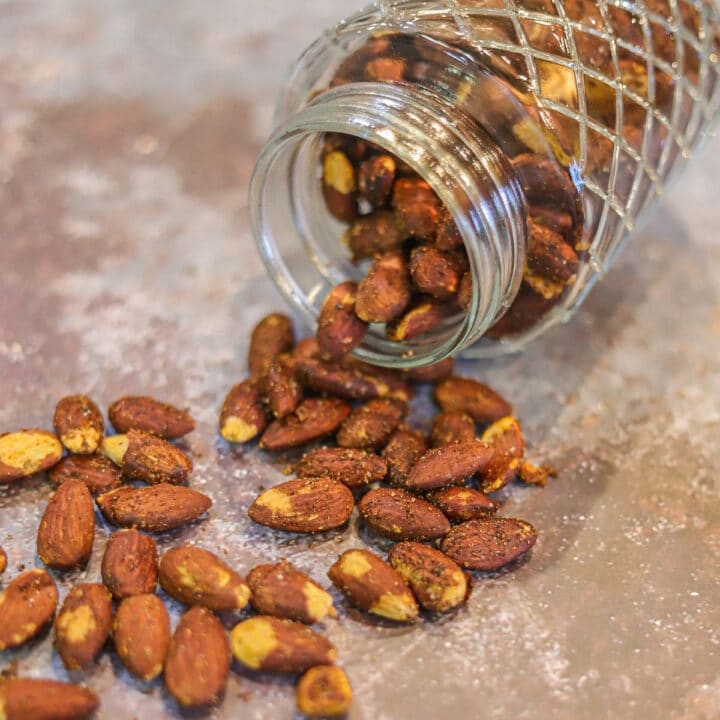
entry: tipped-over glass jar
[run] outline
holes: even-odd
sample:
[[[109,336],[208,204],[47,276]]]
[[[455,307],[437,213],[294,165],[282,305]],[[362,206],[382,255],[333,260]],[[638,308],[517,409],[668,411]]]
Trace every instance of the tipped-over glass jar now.
[[[516,349],[574,311],[600,275],[610,266],[623,242],[712,127],[720,102],[720,22],[712,0],[381,0],[322,35],[298,60],[279,103],[278,126],[259,157],[251,188],[251,219],[259,250],[272,277],[289,302],[314,323],[329,289],[345,280],[362,280],[374,253],[396,253],[411,290],[397,316],[386,322],[372,321],[356,355],[384,366],[420,366],[457,353],[476,358]],[[413,272],[425,252],[425,275],[449,266],[452,278],[437,292]]]

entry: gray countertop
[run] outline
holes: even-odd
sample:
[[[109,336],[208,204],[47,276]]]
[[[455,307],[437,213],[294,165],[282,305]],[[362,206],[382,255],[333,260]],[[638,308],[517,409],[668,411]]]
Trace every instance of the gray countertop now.
[[[225,0],[178,3],[134,0],[0,1],[0,431],[50,425],[56,399],[69,392],[87,392],[103,406],[123,393],[149,393],[191,408],[200,425],[188,441],[196,460],[193,484],[216,499],[208,521],[160,539],[163,548],[185,538],[227,555],[241,571],[283,553],[326,585],[325,570],[338,552],[368,540],[353,520],[346,531],[296,543],[251,526],[245,512],[260,486],[281,477],[256,450],[232,450],[215,436],[216,416],[225,390],[243,375],[248,331],[267,310],[283,308],[255,253],[247,222],[246,193],[251,166],[269,127],[273,101],[287,65],[321,28],[355,7],[355,2],[256,3]],[[503,512],[533,521],[542,534],[530,560],[509,572],[478,579],[467,607],[448,618],[411,627],[380,626],[345,608],[326,626],[357,693],[350,719],[525,718],[713,719],[720,717],[720,520],[718,458],[720,451],[720,220],[720,143],[714,140],[666,199],[572,322],[549,333],[522,355],[459,367],[499,389],[513,402],[526,430],[532,457],[559,466],[562,475],[545,489],[514,487]],[[179,713],[158,682],[145,687],[131,678],[108,651],[91,671],[70,675],[103,693],[100,718],[171,718]],[[0,489],[0,540],[11,561],[2,582],[37,563],[33,537],[51,487],[44,478]],[[212,718],[293,718],[292,681],[234,669],[225,699]],[[17,659],[20,674],[67,678],[48,635],[16,653],[0,653],[0,668]],[[61,580],[64,588],[78,579],[97,579],[108,526],[100,524],[89,568]]]

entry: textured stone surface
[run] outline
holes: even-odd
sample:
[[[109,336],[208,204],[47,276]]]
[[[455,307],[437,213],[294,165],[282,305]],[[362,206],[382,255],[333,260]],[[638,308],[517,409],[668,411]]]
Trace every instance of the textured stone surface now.
[[[241,571],[285,555],[327,587],[326,569],[337,554],[366,540],[353,519],[349,530],[300,541],[249,525],[246,510],[260,487],[285,479],[254,449],[233,451],[215,435],[216,415],[226,389],[243,375],[248,331],[263,313],[283,307],[254,252],[246,216],[247,183],[287,64],[321,27],[355,7],[356,1],[258,4],[227,0],[177,3],[134,0],[4,0],[0,13],[0,432],[36,425],[49,428],[56,399],[70,392],[87,392],[103,407],[122,394],[149,393],[192,410],[200,425],[187,441],[196,461],[193,485],[216,500],[208,522],[160,537],[161,549],[186,538],[220,554]],[[562,475],[544,490],[513,487],[503,513],[527,518],[542,533],[530,560],[514,571],[478,578],[469,604],[454,616],[408,628],[379,625],[344,609],[326,626],[356,691],[350,719],[525,718],[720,718],[720,617],[717,570],[720,559],[720,513],[717,459],[720,448],[720,248],[717,243],[720,145],[716,140],[633,242],[575,319],[514,358],[460,366],[510,397],[525,425],[532,457],[559,466]],[[145,690],[106,652],[96,668],[78,676],[104,696],[99,718],[177,718],[178,710],[157,681]],[[9,553],[5,583],[24,565],[35,566],[34,535],[51,488],[43,477],[0,491],[0,543]],[[218,718],[294,718],[292,682],[234,669]],[[17,658],[21,674],[67,679],[48,637],[17,653],[0,653],[0,667]],[[62,595],[73,581],[96,581],[108,528],[101,520],[89,568],[61,578]],[[169,601],[174,623],[181,608]]]

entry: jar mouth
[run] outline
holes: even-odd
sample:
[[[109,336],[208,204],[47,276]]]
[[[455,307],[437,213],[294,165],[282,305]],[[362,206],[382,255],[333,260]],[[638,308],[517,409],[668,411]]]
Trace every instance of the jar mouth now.
[[[333,218],[325,208],[321,180],[321,153],[325,133],[343,133],[375,144],[405,163],[429,183],[453,217],[464,242],[473,279],[472,297],[467,313],[460,309],[437,327],[415,340],[398,342],[386,338],[383,325],[371,325],[362,343],[354,350],[355,357],[375,365],[410,368],[435,363],[473,344],[510,304],[521,282],[526,240],[526,209],[519,183],[497,148],[478,128],[458,117],[458,110],[430,91],[400,84],[352,83],[324,92],[277,128],[259,156],[250,185],[250,215],[254,236],[266,269],[285,299],[314,327],[327,292],[345,279],[361,281],[365,268],[354,263],[341,238],[347,227]]]

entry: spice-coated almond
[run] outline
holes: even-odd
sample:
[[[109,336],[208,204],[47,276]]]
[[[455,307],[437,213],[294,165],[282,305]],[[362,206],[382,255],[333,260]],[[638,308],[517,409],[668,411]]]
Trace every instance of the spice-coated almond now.
[[[315,358],[304,358],[298,360],[296,364],[296,372],[302,383],[313,390],[344,398],[362,400],[385,396],[391,391],[388,385],[383,379],[364,372],[354,367],[347,367],[335,362],[330,362]]]
[[[354,282],[346,281],[333,288],[328,294],[321,309],[318,320],[317,338],[320,349],[332,357],[340,357],[348,353],[361,342],[367,331],[367,324],[357,317],[354,310],[356,297],[357,286]]]
[[[159,576],[160,584],[167,593],[176,599],[188,605],[199,605],[214,610],[229,610],[242,609],[247,605],[250,595],[250,589],[241,576],[214,554],[202,548],[191,546],[180,546],[166,551],[160,559],[159,568]]]
[[[402,375],[399,371],[388,368],[379,367],[360,360],[351,355],[342,358],[341,363],[344,367],[353,368],[372,378],[377,382],[386,385],[388,390],[381,393],[382,396],[408,402],[414,395],[414,390],[412,386],[404,380]]]
[[[10,648],[18,647],[37,634],[52,620],[58,602],[58,592],[54,579],[43,569],[32,569],[22,573],[12,580],[0,595],[0,651]]]
[[[407,406],[404,402],[388,398],[378,398],[369,401],[354,409],[342,423],[339,428],[336,439],[339,446],[346,448],[374,448],[384,446],[407,412]]]
[[[465,311],[469,311],[472,302],[473,286],[472,272],[466,270],[461,277],[455,301],[458,307]]]
[[[451,375],[454,369],[455,363],[454,358],[445,358],[445,359],[433,364],[406,370],[405,373],[406,377],[413,382],[422,383],[428,383],[437,382]]]
[[[428,449],[428,443],[422,432],[401,427],[391,436],[381,454],[388,467],[388,480],[392,486],[403,486],[411,469]]]
[[[63,397],[57,404],[54,416],[54,426],[57,436],[69,452],[77,454],[87,454],[94,453],[98,448],[104,432],[104,424],[102,415],[96,404],[88,397],[83,394]]]
[[[384,205],[390,194],[395,179],[396,165],[395,159],[391,155],[382,154],[371,157],[361,162],[358,169],[358,177],[359,197],[367,201],[374,207],[380,207]]]
[[[493,339],[502,338],[520,333],[532,327],[540,318],[544,316],[559,298],[548,299],[536,293],[527,283],[523,282],[511,306],[499,320],[486,331],[486,336]],[[504,416],[512,411],[508,410],[500,415]]]
[[[118,433],[127,433],[131,430],[140,430],[152,433],[167,440],[173,440],[184,436],[195,428],[195,422],[187,411],[147,396],[127,396],[117,400],[110,405],[108,412],[110,421]]]
[[[430,239],[435,236],[439,223],[442,206],[437,196],[427,182],[419,178],[400,178],[395,183],[393,189],[392,204],[408,234],[421,239]]]
[[[455,222],[450,212],[443,210],[434,243],[436,247],[442,250],[453,250],[462,247],[463,243],[463,239]]]
[[[417,604],[408,586],[400,574],[378,556],[366,550],[354,549],[342,553],[328,571],[328,575],[337,588],[357,607],[379,616],[393,620],[406,622],[414,619],[418,613]]]
[[[492,452],[486,443],[478,440],[472,440],[448,445],[430,450],[417,461],[408,474],[405,483],[405,487],[418,491],[431,490],[448,486],[462,484],[464,480],[484,468],[490,460]]]
[[[472,441],[475,437],[475,422],[472,417],[466,413],[458,411],[443,411],[434,416],[431,434],[431,444],[433,448],[441,447],[445,445],[461,442]]]
[[[409,270],[413,284],[418,290],[439,300],[446,300],[452,297],[457,293],[463,270],[462,265],[453,254],[428,245],[421,245],[413,250],[410,257]]]
[[[112,628],[112,602],[109,592],[102,584],[90,583],[81,583],[73,587],[66,596],[54,623],[55,645],[64,665],[68,670],[72,670],[86,667],[92,663],[103,648]]]
[[[527,265],[532,272],[550,281],[566,285],[572,283],[577,275],[579,267],[579,262],[576,252],[565,242],[561,236],[552,230],[530,221],[530,230],[528,242]]]
[[[341,482],[351,488],[361,487],[382,480],[387,472],[387,464],[383,459],[369,452],[363,450],[350,448],[329,448],[325,447],[312,450],[304,455],[295,469],[296,475],[300,477],[327,477]]]
[[[396,250],[400,247],[407,236],[402,228],[399,220],[392,211],[380,210],[368,215],[358,218],[344,235],[344,239],[351,251],[355,261]]]
[[[526,461],[522,461],[517,475],[525,484],[535,484],[543,487],[546,485],[548,477],[555,477],[558,473],[555,468],[547,466],[537,466]]]
[[[305,672],[298,682],[296,690],[297,707],[300,712],[308,716],[322,718],[342,716],[349,710],[352,703],[352,690],[346,674],[340,667],[328,665],[322,665],[311,668]]]
[[[48,503],[39,526],[37,538],[38,555],[47,566],[60,570],[66,570],[84,565],[90,556],[94,539],[95,527],[95,517],[93,501],[87,486],[82,481],[71,479],[60,485]]]
[[[495,422],[486,429],[481,438],[492,450],[492,455],[481,475],[480,484],[483,492],[487,493],[496,491],[500,489],[517,476],[525,451],[525,446],[523,434],[519,424],[513,416],[507,416]]]
[[[301,384],[295,376],[295,367],[298,361],[291,363],[281,358],[277,358],[269,363],[262,381],[264,392],[269,408],[276,418],[284,417],[294,411],[302,400],[303,396],[303,389]]]
[[[326,154],[323,159],[323,178],[322,185],[323,195],[328,209],[333,216],[344,222],[351,222],[357,215],[357,183],[355,169],[351,162],[343,152],[336,150]]]
[[[246,380],[233,386],[226,396],[220,413],[219,428],[221,436],[229,442],[245,443],[251,440],[263,432],[268,423],[266,411],[261,400],[261,394],[256,384],[250,380]]]
[[[252,520],[262,525],[275,529],[294,532],[309,533],[320,532],[341,526],[348,521],[354,505],[354,500],[351,492],[345,485],[329,478],[302,478],[284,482],[263,492],[248,509],[248,514]]]
[[[155,591],[158,575],[158,553],[156,544],[153,538],[134,529],[114,531],[108,540],[102,560],[101,571],[103,582],[115,599],[120,600],[128,596],[151,593]]]
[[[487,386],[473,379],[454,376],[451,376],[440,382],[435,389],[435,398],[443,410],[461,411],[467,413],[478,423],[489,423],[511,414],[512,408],[500,395]]]
[[[5,720],[83,720],[90,717],[100,705],[100,700],[94,692],[82,686],[45,679],[11,677],[0,681],[0,716]]]
[[[456,310],[452,305],[435,301],[427,301],[423,300],[414,304],[400,317],[387,324],[386,329],[386,334],[389,339],[397,342],[413,340],[436,328],[445,320],[454,314]]]
[[[289,317],[280,313],[271,313],[260,320],[253,330],[251,336],[248,354],[248,365],[251,375],[258,377],[264,373],[270,362],[281,354],[290,351],[294,344],[294,333],[292,323]]]
[[[5,550],[0,546],[0,575],[6,570],[7,564],[7,555]]]
[[[432,491],[426,495],[426,499],[441,510],[448,519],[454,522],[462,522],[494,514],[498,510],[499,504],[486,496],[482,491],[462,486],[455,486]]]
[[[250,669],[269,672],[292,673],[302,672],[313,666],[333,663],[337,658],[337,652],[328,639],[301,623],[265,615],[260,615],[238,623],[231,631],[231,646],[234,657]]]
[[[114,643],[119,657],[125,666],[133,675],[146,682],[155,678],[162,672],[169,646],[171,633],[169,616],[161,599],[152,593],[127,597],[119,604],[115,617],[113,632]]]
[[[51,468],[60,461],[63,451],[63,447],[58,438],[52,433],[37,429],[27,429],[0,435],[0,484],[12,482]]]
[[[401,251],[378,256],[372,263],[365,278],[358,284],[355,308],[356,313],[363,321],[382,323],[391,321],[398,317],[407,307],[411,298],[410,278],[406,261]]]
[[[70,479],[75,479],[83,481],[92,495],[100,494],[121,486],[123,481],[121,470],[105,456],[99,453],[87,455],[69,455],[63,458],[49,473],[49,479],[53,485],[58,486]]]

